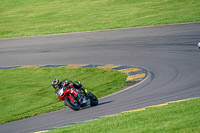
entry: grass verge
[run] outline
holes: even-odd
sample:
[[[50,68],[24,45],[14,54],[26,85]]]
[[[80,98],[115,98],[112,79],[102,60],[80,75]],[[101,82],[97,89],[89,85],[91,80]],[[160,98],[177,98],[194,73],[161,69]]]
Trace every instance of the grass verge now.
[[[126,74],[117,71],[107,70],[95,68],[19,68],[15,69],[1,69],[0,72],[1,85],[0,88],[0,124],[7,122],[16,120],[32,116],[43,113],[65,108],[63,102],[59,100],[55,94],[53,89],[51,85],[52,80],[56,78],[63,80],[69,80],[76,81],[80,80],[85,88],[86,88],[93,93],[98,97],[101,97],[112,93],[120,90],[126,83]]]
[[[95,133],[93,132],[100,133],[132,133],[130,132],[139,133],[143,132],[154,133],[161,133],[159,132],[166,133],[173,133],[171,132],[180,133],[199,133],[200,131],[200,108],[199,110],[200,102],[200,98],[194,98],[194,99],[176,103],[172,103],[168,105],[154,108],[147,109],[147,110],[129,113],[116,115],[111,117],[103,118],[96,120],[92,121],[61,128],[51,130],[49,133],[64,133],[68,132],[73,133]]]
[[[0,0],[0,38],[4,38],[25,36],[40,35],[49,34],[64,33],[73,32],[88,31],[110,29],[129,27],[142,26],[153,25],[166,24],[186,22],[193,22],[200,21],[200,0],[38,0]]]

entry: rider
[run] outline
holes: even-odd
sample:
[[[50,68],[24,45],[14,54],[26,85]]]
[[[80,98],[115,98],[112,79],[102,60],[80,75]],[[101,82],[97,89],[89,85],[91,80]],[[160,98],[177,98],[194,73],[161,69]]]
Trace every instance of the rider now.
[[[65,88],[63,89],[68,88],[71,86],[73,86],[80,91],[83,90],[84,94],[85,92],[85,88],[82,88],[82,83],[81,85],[80,81],[75,82],[69,81],[62,81],[61,83],[59,79],[55,79],[52,81],[52,85],[55,90],[56,95],[60,96],[59,95],[59,93],[58,93],[60,89]],[[82,99],[82,103],[86,103],[87,102],[84,96]],[[79,99],[82,97],[79,93],[78,96]]]

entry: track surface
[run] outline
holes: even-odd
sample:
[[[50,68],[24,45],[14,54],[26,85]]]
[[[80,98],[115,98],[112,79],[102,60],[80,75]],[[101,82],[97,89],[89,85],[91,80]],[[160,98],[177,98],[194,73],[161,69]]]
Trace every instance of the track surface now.
[[[0,66],[31,65],[58,64],[105,64],[128,65],[132,65],[141,66],[145,68],[149,71],[147,79],[142,83],[125,91],[112,96],[100,99],[100,105],[95,107],[81,110],[76,112],[69,109],[61,110],[38,116],[0,125],[0,133],[9,132],[9,133],[13,132],[17,133],[38,131],[71,124],[82,121],[98,118],[102,116],[108,115],[152,105],[171,101],[200,96],[200,52],[198,49],[197,45],[200,40],[200,23],[191,23],[189,24],[182,24],[161,26],[113,30],[93,32],[77,33],[57,35],[4,39],[0,39]]]

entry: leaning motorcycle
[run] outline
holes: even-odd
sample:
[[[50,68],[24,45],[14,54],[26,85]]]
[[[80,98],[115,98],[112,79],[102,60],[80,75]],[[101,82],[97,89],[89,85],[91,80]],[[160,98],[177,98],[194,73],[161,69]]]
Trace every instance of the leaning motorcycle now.
[[[70,88],[63,88],[59,90],[59,96],[58,98],[63,101],[64,101],[64,105],[67,106],[73,110],[77,111],[80,110],[81,107],[87,107],[94,106],[98,105],[98,101],[97,97],[86,89],[85,88],[85,92],[80,91],[73,86],[68,87]],[[83,98],[87,99],[86,100],[86,103],[82,103]],[[82,97],[77,97],[80,96]]]

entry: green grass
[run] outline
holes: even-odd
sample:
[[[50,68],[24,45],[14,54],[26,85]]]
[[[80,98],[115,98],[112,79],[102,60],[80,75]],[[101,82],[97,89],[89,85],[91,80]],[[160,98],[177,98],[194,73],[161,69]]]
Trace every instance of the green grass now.
[[[200,21],[200,0],[0,0],[0,38],[4,38],[26,36],[38,35],[73,32],[88,31],[110,29],[129,27],[142,26],[153,25],[166,24],[186,22],[193,22]]]
[[[178,103],[173,103],[166,106],[164,106],[153,108],[147,109],[147,110],[130,113],[122,114],[115,116],[104,118],[101,119],[74,125],[62,128],[54,129],[49,132],[50,133],[68,133],[66,132],[75,133],[130,133],[199,133],[200,131],[200,98],[196,98],[191,100],[185,101]]]
[[[0,86],[0,124],[7,122],[16,120],[32,116],[43,113],[65,108],[63,102],[59,100],[57,96],[55,95],[53,87],[51,85],[52,80],[56,78],[63,80],[69,80],[76,81],[80,80],[85,88],[86,88],[93,93],[98,97],[101,97],[112,93],[120,90],[126,83],[126,74],[121,72],[101,69],[93,68],[26,68],[22,69],[21,67],[17,69],[1,69],[0,72],[1,85]]]

